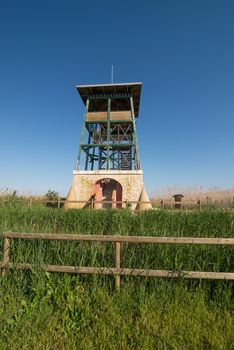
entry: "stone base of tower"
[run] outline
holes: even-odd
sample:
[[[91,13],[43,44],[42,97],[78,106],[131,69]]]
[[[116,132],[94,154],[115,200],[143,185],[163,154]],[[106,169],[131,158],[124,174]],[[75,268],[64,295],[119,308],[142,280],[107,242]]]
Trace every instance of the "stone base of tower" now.
[[[86,204],[85,202],[92,201],[95,209],[102,208],[123,208],[127,206],[119,202],[136,202],[140,200],[142,192],[144,191],[143,180],[143,174],[142,170],[113,170],[83,171],[75,171],[73,173],[73,182],[65,204],[65,208],[83,208],[90,207],[90,204]],[[137,203],[133,203],[131,207],[133,210],[137,208]],[[145,209],[151,209],[151,204],[145,205]]]

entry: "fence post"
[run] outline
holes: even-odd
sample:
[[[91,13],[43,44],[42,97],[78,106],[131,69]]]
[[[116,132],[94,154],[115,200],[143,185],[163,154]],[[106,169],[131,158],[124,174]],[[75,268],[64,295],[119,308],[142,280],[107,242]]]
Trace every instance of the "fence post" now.
[[[164,211],[164,200],[162,198],[161,203],[161,207]]]
[[[2,276],[5,276],[7,272],[7,266],[9,262],[10,256],[10,249],[11,239],[7,237],[4,237],[3,255],[2,268]]]
[[[120,269],[120,259],[121,243],[119,242],[115,242],[115,268]],[[120,287],[120,274],[116,274],[115,277],[115,287],[118,291]]]
[[[201,211],[201,200],[199,198],[198,202],[199,208],[200,213]]]
[[[59,196],[58,201],[58,210],[60,207],[60,202],[61,200]]]

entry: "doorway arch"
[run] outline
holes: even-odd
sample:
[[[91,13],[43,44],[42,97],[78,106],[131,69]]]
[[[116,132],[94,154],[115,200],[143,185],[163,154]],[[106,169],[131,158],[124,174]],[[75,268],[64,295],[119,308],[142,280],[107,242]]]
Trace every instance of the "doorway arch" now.
[[[94,208],[96,209],[100,208],[105,209],[112,209],[116,208],[121,209],[122,207],[122,203],[114,203],[117,201],[122,201],[122,188],[121,184],[117,181],[111,178],[104,178],[99,180],[94,184],[92,194],[94,197],[95,201],[99,202],[100,203],[95,203]],[[111,202],[109,203],[105,203],[105,201]]]

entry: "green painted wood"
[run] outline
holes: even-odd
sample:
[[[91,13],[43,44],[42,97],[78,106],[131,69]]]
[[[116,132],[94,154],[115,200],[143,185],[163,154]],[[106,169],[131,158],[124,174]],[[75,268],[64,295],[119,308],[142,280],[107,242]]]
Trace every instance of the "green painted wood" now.
[[[88,170],[89,154],[86,152],[86,159],[85,166],[85,170]],[[89,132],[88,140],[88,144],[92,143],[91,142],[91,133]]]
[[[86,104],[86,108],[84,116],[83,121],[82,131],[80,140],[78,156],[76,166],[76,170],[80,170],[80,163],[82,148],[82,146],[84,138],[85,126],[85,122],[86,116],[88,112],[89,106],[89,99],[87,99]]]
[[[107,154],[106,165],[108,171],[110,168],[110,121],[111,105],[111,100],[112,99],[108,98],[108,104],[107,121]]]
[[[126,98],[127,99],[131,97],[132,95],[133,94],[122,93],[124,94],[119,94],[115,93],[117,94],[109,93],[111,94],[96,94],[90,95],[89,94],[88,99],[92,100],[99,99],[122,99]]]
[[[136,144],[134,143],[123,144],[121,143],[116,143],[114,144],[110,144],[110,149],[113,148],[117,148],[121,147],[122,148],[130,148],[136,146]],[[107,150],[108,144],[83,144],[82,147],[83,149],[88,148],[97,147],[102,148]]]
[[[133,138],[135,145],[135,155],[134,159],[135,169],[138,170],[140,169],[139,153],[138,148],[138,144],[137,135],[136,126],[135,115],[134,110],[133,99],[134,98],[130,97],[131,111],[132,115],[133,127]]]

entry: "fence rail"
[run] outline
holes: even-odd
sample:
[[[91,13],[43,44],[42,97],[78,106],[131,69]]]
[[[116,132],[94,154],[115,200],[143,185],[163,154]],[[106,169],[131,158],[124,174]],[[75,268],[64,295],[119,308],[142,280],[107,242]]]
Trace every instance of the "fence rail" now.
[[[137,269],[121,268],[121,245],[125,243],[142,243],[165,244],[177,244],[200,245],[230,245],[234,246],[234,238],[205,238],[183,237],[159,237],[147,236],[95,235],[63,234],[35,233],[27,233],[5,232],[0,237],[4,239],[3,252],[3,258],[0,266],[3,276],[7,273],[9,269],[29,270],[38,267],[45,271],[54,272],[85,274],[115,275],[115,285],[118,290],[120,286],[120,276],[140,276],[153,277],[176,278],[181,277],[191,279],[205,279],[228,280],[234,280],[234,273],[230,272],[212,272],[190,271],[157,270],[147,269]],[[11,241],[14,239],[45,240],[72,241],[102,242],[110,242],[115,243],[115,267],[93,267],[50,265],[42,265],[38,266],[34,264],[24,263],[18,263],[10,262],[10,255]]]
[[[138,201],[132,201],[124,200],[126,201],[103,200],[99,200],[91,199],[87,201],[83,200],[69,200],[63,199],[59,197],[56,199],[47,199],[45,198],[37,199],[31,198],[17,198],[17,200],[26,200],[31,207],[34,204],[38,204],[53,205],[59,208],[63,207],[66,204],[83,204],[84,207],[88,207],[91,209],[95,209],[96,205],[100,204],[104,205],[109,204],[116,205],[118,210],[119,209],[118,205],[120,205],[122,209],[126,208],[131,209],[131,205],[145,204],[149,204],[157,208],[161,209],[165,209],[166,206],[172,209],[176,208],[182,210],[192,206],[197,208],[201,211],[202,204],[201,200],[193,201],[180,201],[164,200]],[[0,198],[3,204],[9,203],[13,200],[9,198]]]

